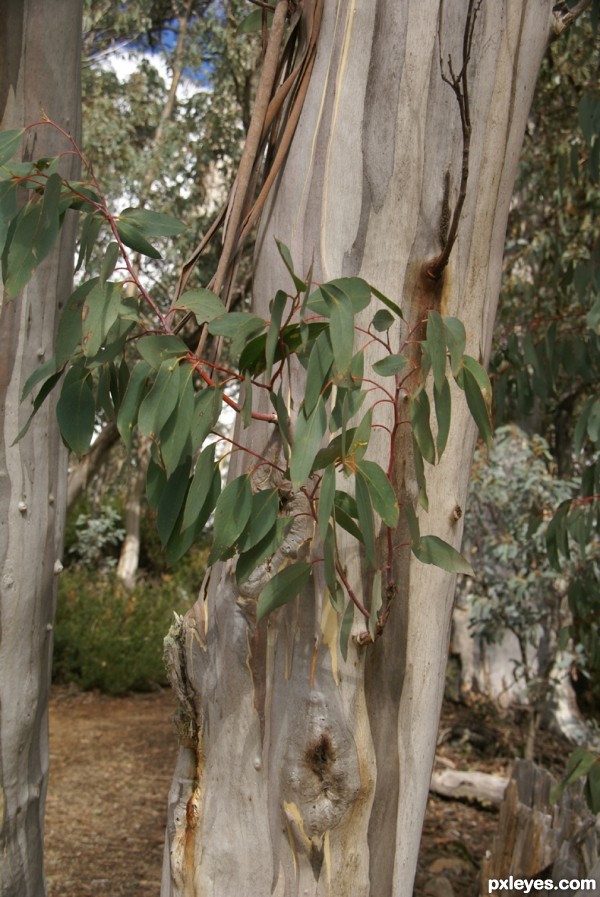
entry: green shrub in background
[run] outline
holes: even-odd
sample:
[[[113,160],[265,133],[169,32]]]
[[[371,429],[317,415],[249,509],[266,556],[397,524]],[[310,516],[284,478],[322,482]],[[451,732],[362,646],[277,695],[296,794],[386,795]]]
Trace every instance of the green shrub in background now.
[[[62,684],[74,683],[84,689],[97,689],[114,695],[132,691],[145,691],[166,685],[167,681],[162,659],[164,638],[173,620],[173,612],[184,614],[194,602],[204,572],[207,550],[200,547],[170,571],[151,577],[142,577],[134,590],[128,593],[111,570],[102,572],[100,568],[77,562],[67,567],[60,576],[55,632],[53,681]]]

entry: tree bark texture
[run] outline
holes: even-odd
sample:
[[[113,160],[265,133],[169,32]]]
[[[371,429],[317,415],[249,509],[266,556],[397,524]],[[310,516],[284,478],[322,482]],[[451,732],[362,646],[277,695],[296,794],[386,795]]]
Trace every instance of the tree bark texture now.
[[[43,823],[48,763],[47,711],[51,669],[52,627],[54,613],[56,574],[60,568],[66,491],[66,454],[59,436],[52,398],[43,406],[22,442],[13,443],[32,410],[30,402],[20,403],[24,383],[33,370],[52,356],[55,324],[70,292],[73,268],[74,222],[66,223],[56,248],[43,262],[22,294],[13,301],[3,301],[0,309],[0,575],[0,812],[2,823],[0,838],[0,891],[4,897],[39,897],[45,893],[42,855]],[[40,119],[42,111],[78,138],[80,127],[80,69],[81,3],[77,0],[6,0],[0,18],[0,111],[3,129],[17,129]],[[21,160],[55,155],[67,148],[64,141],[47,125],[27,135]],[[73,157],[66,158],[63,169],[70,177],[78,173]]]
[[[240,594],[232,574],[234,560],[215,567],[195,607],[171,634],[168,651],[180,698],[182,746],[171,793],[163,897],[254,894],[281,897],[410,897],[412,888],[442,700],[455,577],[418,561],[402,546],[394,555],[396,595],[383,637],[365,648],[352,639],[345,663],[337,647],[337,618],[318,589],[279,610],[257,627],[254,623],[255,596],[287,554],[308,555],[313,529],[296,494],[297,519],[272,567],[259,569]],[[445,72],[460,70],[467,6],[465,0],[341,1],[325,3],[314,73],[291,150],[259,236],[254,286],[255,310],[269,318],[268,303],[278,288],[292,288],[273,241],[278,238],[290,248],[297,272],[319,281],[342,276],[361,276],[401,305],[410,328],[433,306],[464,321],[469,354],[487,361],[498,297],[506,222],[519,154],[538,69],[550,34],[553,0],[484,0],[478,7],[467,77],[472,131],[466,199],[449,265],[434,288],[423,274],[423,266],[440,254],[446,172],[450,211],[458,201],[464,138],[456,95],[441,77],[440,58]],[[458,547],[475,431],[463,395],[455,390],[449,443],[441,465],[427,470],[430,513],[419,512],[421,532],[435,534]],[[396,445],[394,481],[401,506],[417,502],[410,437]],[[359,597],[371,591],[354,544],[341,548],[349,579]],[[260,455],[278,454],[265,429],[253,425],[235,437]],[[386,468],[389,448],[384,429],[374,426],[368,456]],[[300,369],[288,398],[297,405],[305,390]],[[249,462],[241,452],[232,457],[232,475],[239,475]],[[378,405],[373,423],[388,425],[386,405]],[[313,686],[311,672],[315,634],[320,644]],[[379,357],[373,344],[366,349],[365,370]],[[408,537],[401,523],[393,544],[405,545]],[[355,613],[354,636],[366,628]],[[407,333],[395,334],[398,348]]]

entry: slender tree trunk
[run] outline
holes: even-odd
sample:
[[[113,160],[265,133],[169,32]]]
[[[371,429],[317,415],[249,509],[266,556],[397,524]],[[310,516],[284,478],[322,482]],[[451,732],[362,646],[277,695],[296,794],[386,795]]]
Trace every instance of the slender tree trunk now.
[[[455,578],[410,556],[402,527],[395,536],[394,575],[397,592],[383,637],[366,648],[351,640],[346,663],[336,646],[336,618],[322,594],[306,594],[256,627],[253,621],[254,592],[237,590],[230,563],[216,566],[194,609],[171,634],[168,651],[181,703],[182,748],[170,796],[167,863],[163,880],[163,897],[262,895],[360,897],[410,897],[412,889],[443,691]],[[278,288],[290,286],[273,238],[288,244],[300,275],[312,269],[314,281],[359,274],[401,304],[410,327],[434,304],[465,323],[470,355],[487,360],[499,289],[505,227],[521,144],[537,73],[551,30],[553,0],[485,0],[479,5],[457,0],[379,0],[326,2],[315,68],[291,151],[260,235],[254,285],[255,310],[269,318],[268,303]],[[427,470],[430,514],[419,513],[421,528],[458,546],[475,432],[462,394],[454,394],[449,446],[439,467]],[[468,74],[468,100],[472,130],[466,198],[450,263],[434,290],[422,267],[439,255],[443,245],[445,183],[451,212],[458,200],[463,154],[463,134],[457,98],[440,73],[460,72],[467,6],[477,9]],[[394,476],[401,505],[415,504],[416,490],[410,438],[397,445]],[[341,549],[350,582],[359,596],[370,593],[354,546]],[[274,451],[266,430],[253,426],[236,437],[259,455]],[[301,515],[288,536],[286,550],[303,552],[313,530]],[[374,429],[368,455],[386,467],[389,447],[383,428]],[[313,685],[310,680],[315,632],[321,642]],[[305,393],[300,374],[289,390],[292,402]],[[232,476],[240,474],[247,463],[241,452],[232,459]],[[379,406],[377,422],[386,425],[384,406]],[[355,615],[354,636],[366,628]],[[366,368],[378,356],[366,348]],[[399,347],[407,331],[395,336]]]
[[[66,489],[66,455],[57,430],[53,400],[46,402],[23,441],[13,444],[31,410],[30,403],[19,403],[23,385],[34,369],[53,355],[53,337],[58,316],[71,290],[75,228],[70,221],[61,232],[57,248],[41,265],[21,296],[0,306],[0,552],[0,781],[0,891],[4,897],[39,897],[45,893],[42,856],[43,824],[48,762],[47,718],[56,576],[60,569]],[[0,18],[0,111],[3,129],[19,128],[39,119],[42,111],[78,138],[80,123],[80,69],[81,3],[77,0],[6,0]],[[66,147],[48,126],[29,133],[22,160],[55,155]],[[76,176],[74,158],[65,159],[64,172]]]
[[[129,473],[127,487],[127,498],[125,512],[125,537],[121,548],[117,570],[117,576],[122,582],[126,589],[132,590],[135,586],[139,564],[141,544],[141,509],[145,491],[147,470],[150,458],[150,441],[143,437],[139,442],[136,452],[135,463],[129,462]]]

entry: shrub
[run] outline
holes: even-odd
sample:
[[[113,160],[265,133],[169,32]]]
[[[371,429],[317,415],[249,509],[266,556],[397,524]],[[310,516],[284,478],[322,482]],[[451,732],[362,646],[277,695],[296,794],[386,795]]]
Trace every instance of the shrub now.
[[[55,682],[66,683],[73,682],[85,689],[96,688],[111,694],[149,690],[168,684],[162,658],[164,638],[173,619],[173,612],[184,614],[193,602],[202,577],[206,551],[200,549],[174,571],[153,579],[141,580],[132,592],[127,592],[111,571],[102,573],[78,564],[65,569],[61,575],[56,619],[53,676]]]

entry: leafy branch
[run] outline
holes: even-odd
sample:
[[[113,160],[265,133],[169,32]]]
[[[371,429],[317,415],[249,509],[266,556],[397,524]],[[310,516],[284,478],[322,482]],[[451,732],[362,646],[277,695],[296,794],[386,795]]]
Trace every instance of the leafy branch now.
[[[112,213],[89,167],[89,182],[68,182],[57,173],[59,159],[23,164],[10,163],[24,132],[0,134],[0,223],[6,236],[1,259],[6,299],[14,298],[52,247],[67,209],[77,212],[82,220],[78,267],[88,264],[102,227],[112,235],[98,273],[83,280],[69,298],[59,323],[54,354],[25,384],[22,400],[34,395],[30,421],[52,390],[60,385],[57,415],[63,441],[80,457],[89,451],[101,421],[115,424],[128,450],[135,431],[153,443],[147,478],[147,495],[169,563],[175,562],[197,541],[210,518],[214,519],[210,564],[234,557],[237,589],[255,599],[256,622],[299,595],[317,575],[340,619],[340,646],[345,658],[355,608],[366,622],[359,644],[374,642],[385,628],[394,600],[393,562],[401,517],[407,518],[412,551],[420,561],[453,572],[469,572],[470,566],[453,547],[434,536],[421,536],[413,505],[400,507],[391,481],[399,429],[411,427],[422,506],[428,508],[424,466],[438,462],[446,448],[451,416],[450,376],[463,392],[484,440],[491,441],[490,382],[483,368],[466,353],[464,325],[433,310],[412,331],[406,328],[400,306],[360,278],[341,278],[315,285],[295,272],[288,248],[278,243],[279,254],[294,286],[290,293],[280,289],[271,302],[269,320],[249,311],[230,312],[216,292],[202,288],[181,293],[166,310],[146,290],[127,250],[155,259],[161,256],[151,240],[178,235],[183,228],[175,219],[143,208]],[[187,346],[180,323],[190,315],[214,339],[227,343],[226,363],[212,360]],[[342,534],[357,543],[371,593],[366,602],[353,592],[338,545]],[[221,416],[225,405],[236,411],[246,428],[252,420],[267,427],[261,451],[222,433]],[[248,469],[222,488],[222,461],[232,452],[246,453]],[[383,428],[387,435],[388,455],[383,467],[367,457],[372,431]],[[306,388],[301,400],[292,401],[289,386],[299,369],[304,369]],[[267,413],[254,409],[256,391],[267,392],[274,411]],[[356,325],[356,317],[368,308],[374,310],[368,327]],[[366,349],[380,356],[367,370]],[[391,421],[379,417],[381,407],[392,407]],[[217,457],[216,443],[229,446],[224,457]],[[17,203],[17,190],[26,196],[25,204]],[[394,343],[404,328],[398,352]],[[432,407],[426,385],[431,380]],[[72,151],[80,152],[66,134]]]

